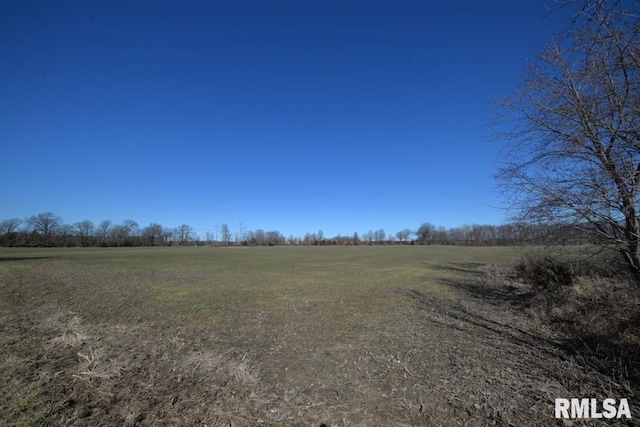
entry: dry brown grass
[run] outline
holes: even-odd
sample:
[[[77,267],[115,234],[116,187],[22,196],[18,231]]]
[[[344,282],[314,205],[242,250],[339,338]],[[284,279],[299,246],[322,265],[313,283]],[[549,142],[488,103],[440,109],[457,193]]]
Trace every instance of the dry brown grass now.
[[[533,296],[528,312],[536,321],[535,326],[550,329],[549,334],[562,341],[562,345],[567,353],[580,360],[582,364],[589,366],[605,374],[612,384],[630,393],[634,391],[640,382],[640,293],[635,286],[626,281],[607,278],[588,278],[580,277],[574,286],[553,293],[543,292]]]
[[[560,319],[584,318],[584,327],[596,331],[604,312],[582,317],[598,301],[609,301],[611,291],[595,295],[586,284],[571,289],[576,303],[568,307],[514,280],[509,274],[504,249],[410,248],[319,248],[308,252],[277,248],[228,251],[95,251],[63,252],[62,258],[0,263],[0,277],[4,277],[0,298],[0,375],[7,379],[2,390],[7,397],[0,408],[0,425],[108,426],[113,425],[145,426],[363,426],[386,425],[405,426],[563,425],[552,418],[555,397],[631,397],[633,414],[637,416],[638,388],[626,363],[626,379],[595,364],[596,357],[568,344],[572,331]],[[630,325],[616,329],[615,345],[632,347],[638,335]],[[637,425],[636,419],[618,420],[600,425]],[[628,293],[623,306],[631,308],[639,302]]]

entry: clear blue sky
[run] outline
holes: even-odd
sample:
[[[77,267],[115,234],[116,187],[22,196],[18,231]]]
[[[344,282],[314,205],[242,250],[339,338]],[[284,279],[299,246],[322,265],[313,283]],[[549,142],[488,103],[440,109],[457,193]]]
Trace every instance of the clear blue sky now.
[[[388,234],[426,222],[447,227],[477,223],[499,224],[505,219],[493,179],[499,147],[486,124],[495,113],[490,102],[505,95],[518,84],[522,71],[552,33],[543,0],[457,1],[43,1],[4,1],[0,7],[0,134],[2,165],[0,169],[0,220],[51,211],[70,223],[85,219],[93,221],[135,219],[142,227],[156,221],[166,227],[189,224],[201,235],[226,222],[234,233],[241,223],[248,229],[278,230],[287,236],[323,230],[326,237],[383,228]]]

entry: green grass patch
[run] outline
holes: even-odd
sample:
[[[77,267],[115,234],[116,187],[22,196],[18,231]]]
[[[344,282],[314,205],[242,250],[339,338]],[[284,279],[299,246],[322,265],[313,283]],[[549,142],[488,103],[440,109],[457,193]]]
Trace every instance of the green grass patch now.
[[[94,321],[114,323],[143,322],[163,323],[187,317],[204,320],[240,310],[251,310],[259,308],[292,309],[305,304],[332,304],[337,301],[361,302],[364,298],[377,309],[390,303],[384,298],[375,300],[374,295],[384,296],[393,290],[418,286],[436,287],[434,278],[447,272],[433,268],[447,263],[462,264],[469,262],[504,262],[515,256],[511,248],[399,247],[362,247],[326,247],[226,248],[72,249],[0,249],[1,267],[12,280],[2,290],[33,300],[34,304],[54,303]]]

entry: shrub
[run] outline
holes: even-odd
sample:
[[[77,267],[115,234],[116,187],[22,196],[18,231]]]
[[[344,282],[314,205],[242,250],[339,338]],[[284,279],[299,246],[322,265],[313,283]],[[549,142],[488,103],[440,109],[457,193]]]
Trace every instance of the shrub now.
[[[518,277],[526,283],[530,284],[538,288],[548,290],[556,290],[573,285],[575,278],[575,274],[572,265],[564,261],[548,256],[530,256],[522,259],[516,266],[515,270]]]

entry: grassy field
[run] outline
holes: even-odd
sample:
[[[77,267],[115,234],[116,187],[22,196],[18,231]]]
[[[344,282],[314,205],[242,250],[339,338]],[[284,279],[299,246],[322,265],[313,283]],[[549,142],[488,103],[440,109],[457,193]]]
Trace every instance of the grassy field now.
[[[575,380],[584,376],[605,381],[562,355],[557,343],[534,331],[516,296],[525,291],[510,283],[501,271],[521,257],[520,249],[410,246],[376,247],[329,247],[71,249],[0,249],[0,388],[4,399],[0,404],[0,425],[173,425],[198,426],[309,425],[554,425],[553,398],[579,396],[584,385]],[[556,372],[567,372],[567,377],[558,378]]]

